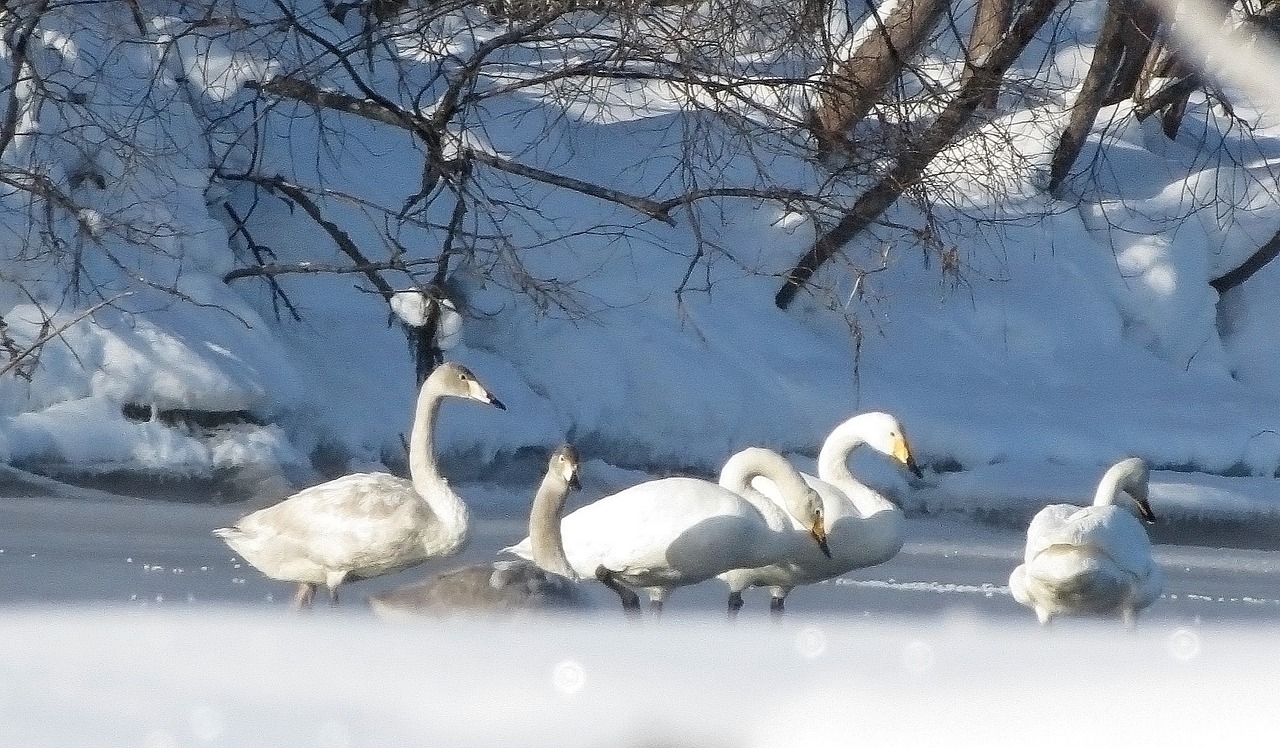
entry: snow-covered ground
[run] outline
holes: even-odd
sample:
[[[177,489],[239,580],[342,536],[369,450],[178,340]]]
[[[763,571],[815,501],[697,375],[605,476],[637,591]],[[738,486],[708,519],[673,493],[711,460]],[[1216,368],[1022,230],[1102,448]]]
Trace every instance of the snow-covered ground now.
[[[619,620],[557,620],[514,623],[444,622],[405,627],[331,616],[299,621],[245,611],[203,617],[180,611],[146,615],[120,610],[100,614],[73,609],[8,611],[0,616],[6,634],[0,646],[0,731],[13,746],[320,746],[332,748],[420,744],[460,746],[669,746],[683,748],[790,746],[1050,746],[1144,744],[1179,746],[1267,743],[1280,724],[1266,701],[1278,665],[1273,629],[1152,627],[1128,633],[1111,629],[1013,630],[966,618],[785,624],[665,621],[659,626],[627,624]]]
[[[524,530],[517,520],[482,519],[464,556],[348,587],[342,605],[299,615],[287,608],[288,589],[241,563],[207,531],[243,512],[243,506],[7,496],[0,508],[0,732],[6,744],[29,746],[318,746],[350,748],[424,743],[457,746],[757,746],[1114,744],[1153,741],[1170,747],[1265,740],[1280,724],[1264,701],[1280,659],[1272,645],[1280,612],[1280,558],[1274,552],[1159,545],[1156,556],[1166,575],[1165,594],[1127,631],[1116,621],[1062,620],[1045,630],[1009,597],[1005,581],[1020,552],[1020,532],[938,517],[911,520],[906,548],[890,562],[792,593],[784,621],[768,621],[763,592],[755,591],[736,623],[726,621],[724,586],[712,582],[676,592],[661,620],[626,621],[611,592],[586,582],[593,610],[561,618],[437,619],[392,624],[372,617],[363,596],[456,564],[485,561]]]

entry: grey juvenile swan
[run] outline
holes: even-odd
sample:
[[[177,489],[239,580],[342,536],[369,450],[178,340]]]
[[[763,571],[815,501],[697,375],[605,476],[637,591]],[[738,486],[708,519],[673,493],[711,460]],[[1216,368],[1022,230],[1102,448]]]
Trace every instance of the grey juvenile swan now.
[[[440,473],[433,454],[433,434],[442,399],[451,396],[476,400],[505,410],[505,406],[488,392],[469,370],[456,363],[442,363],[425,381],[420,390],[409,443],[410,481],[385,473],[355,473],[304,490],[276,504],[243,517],[235,525],[212,531],[249,563],[270,578],[299,584],[294,603],[299,608],[311,606],[317,585],[326,585],[332,602],[336,603],[339,584],[398,571],[430,559],[454,555],[467,540],[469,515],[466,506]]]
[[[369,602],[375,613],[388,620],[418,615],[461,613],[498,613],[514,611],[559,610],[587,607],[587,603],[575,584],[578,578],[565,557],[560,529],[561,515],[569,490],[581,488],[578,478],[579,455],[571,445],[563,445],[553,453],[531,508],[528,527],[532,545],[532,560],[498,561],[459,568],[370,597]]]

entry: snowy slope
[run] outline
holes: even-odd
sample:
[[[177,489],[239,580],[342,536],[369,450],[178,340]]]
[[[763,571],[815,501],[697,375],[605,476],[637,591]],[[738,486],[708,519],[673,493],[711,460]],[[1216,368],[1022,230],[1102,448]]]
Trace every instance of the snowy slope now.
[[[878,228],[819,276],[821,292],[784,312],[772,306],[779,276],[815,236],[810,219],[772,204],[726,200],[678,213],[673,228],[604,202],[487,172],[476,176],[494,206],[517,192],[539,212],[492,216],[514,245],[528,278],[572,285],[564,309],[521,292],[510,268],[483,282],[479,266],[461,267],[453,281],[467,318],[452,357],[467,363],[511,409],[506,413],[451,404],[440,424],[447,465],[473,478],[497,463],[570,439],[590,456],[627,469],[713,471],[733,449],[755,443],[812,456],[829,428],[858,410],[890,409],[903,418],[923,465],[975,475],[979,483],[950,493],[952,505],[982,505],[982,479],[1008,463],[1020,482],[1055,473],[1089,475],[1121,455],[1141,455],[1160,468],[1260,477],[1244,493],[1266,504],[1280,463],[1277,318],[1280,271],[1271,267],[1220,302],[1207,283],[1280,228],[1273,173],[1280,151],[1266,101],[1237,98],[1237,112],[1256,128],[1246,132],[1196,98],[1177,143],[1165,142],[1155,123],[1133,124],[1120,105],[1104,112],[1081,162],[1092,170],[1072,183],[1070,200],[1049,200],[1038,186],[1070,92],[1056,102],[1017,101],[989,127],[1011,135],[994,168],[975,166],[973,137],[947,152],[936,169],[970,171],[954,188],[966,214],[940,209],[936,239],[959,263],[950,269],[911,232]],[[414,389],[405,337],[377,296],[356,291],[360,276],[292,276],[280,281],[304,319],[281,316],[262,280],[220,281],[229,268],[252,263],[221,208],[227,200],[280,261],[344,259],[302,210],[211,177],[213,166],[244,167],[250,155],[240,128],[250,124],[243,83],[294,62],[283,49],[232,50],[232,38],[166,37],[182,24],[156,11],[141,45],[116,43],[140,35],[122,6],[106,5],[51,20],[41,54],[59,55],[64,80],[94,79],[84,106],[36,112],[10,163],[43,163],[61,180],[87,168],[104,175],[106,188],[73,191],[90,208],[55,227],[64,240],[91,250],[81,278],[104,298],[129,289],[133,294],[48,346],[30,382],[9,375],[0,381],[0,456],[15,463],[92,472],[132,469],[193,476],[254,464],[308,482],[312,457],[327,471],[399,463]],[[755,162],[683,164],[681,109],[670,90],[627,83],[608,90],[613,102],[563,112],[528,95],[495,99],[463,137],[505,154],[585,178],[609,179],[635,194],[670,194],[683,169],[717,171],[733,183],[756,179]],[[399,205],[421,178],[418,150],[404,133],[348,117],[285,106],[250,123],[272,135],[255,157],[263,173],[276,172],[380,205]],[[123,405],[247,412],[263,426],[239,426],[215,438],[122,416]],[[77,303],[54,304],[72,277],[66,265],[12,256],[8,263],[61,322],[73,318]],[[1067,88],[1082,74],[1101,4],[1075,9],[1054,50]],[[17,340],[31,340],[43,321],[28,298],[7,286],[0,311]],[[352,201],[334,197],[321,203],[366,248],[378,223]],[[763,166],[776,183],[810,187],[822,176],[811,162],[776,154]],[[0,232],[16,240],[34,233],[21,195],[0,195]],[[163,252],[142,252],[118,226],[127,219],[153,227]],[[124,157],[108,132],[142,132],[145,152]],[[405,245],[430,258],[439,235],[408,227]],[[915,209],[899,205],[887,218],[899,224],[920,225]],[[1249,207],[1232,215],[1213,209],[1226,196]],[[62,147],[50,134],[71,127],[76,148]],[[1001,176],[1005,192],[993,196],[986,175]],[[714,250],[695,262],[699,236]],[[694,262],[686,292],[675,293]]]

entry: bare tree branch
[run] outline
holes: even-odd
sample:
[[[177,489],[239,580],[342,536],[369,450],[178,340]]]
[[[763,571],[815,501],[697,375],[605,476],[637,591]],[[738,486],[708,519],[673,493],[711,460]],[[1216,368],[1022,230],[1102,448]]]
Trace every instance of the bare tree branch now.
[[[934,157],[951,142],[981,103],[985,94],[1003,75],[1036,33],[1048,20],[1057,5],[1057,0],[1030,0],[1019,14],[1008,33],[992,50],[986,59],[973,61],[974,73],[917,141],[906,144],[888,173],[860,197],[835,226],[820,236],[812,247],[787,274],[783,285],[775,297],[776,306],[785,309],[820,266],[856,235],[869,226],[911,186],[917,183]]]
[[[1238,267],[1210,281],[1210,285],[1221,295],[1243,283],[1280,255],[1280,230]]]
[[[28,346],[10,359],[7,363],[0,367],[0,377],[17,367],[22,361],[32,355],[51,340],[61,337],[64,332],[76,324],[92,315],[104,307],[132,294],[129,291],[115,295],[88,308],[69,321],[56,328],[46,331]]]
[[[375,268],[376,264],[369,260],[345,231],[335,223],[325,218],[319,208],[302,187],[289,182],[281,176],[267,177],[247,175],[234,175],[218,171],[218,176],[222,178],[250,182],[282,195],[300,206],[330,237],[338,248],[352,260],[354,264],[387,301],[395,292],[394,288],[384,280]]]

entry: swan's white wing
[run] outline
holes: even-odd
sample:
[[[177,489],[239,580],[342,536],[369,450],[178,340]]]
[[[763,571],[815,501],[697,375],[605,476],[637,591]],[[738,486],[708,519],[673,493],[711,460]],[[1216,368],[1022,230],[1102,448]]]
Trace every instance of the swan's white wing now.
[[[690,478],[668,478],[644,483],[602,498],[565,516],[561,526],[566,556],[577,573],[591,578],[599,565],[625,576],[653,576],[655,585],[662,580],[705,579],[758,556],[762,537],[770,532],[762,516],[741,497],[713,483]],[[528,538],[507,551],[528,558]]]
[[[1024,561],[1029,561],[1051,545],[1061,542],[1069,542],[1069,519],[1082,508],[1067,504],[1057,504],[1044,507],[1033,518],[1028,528],[1024,557]]]
[[[244,517],[232,529],[244,537],[245,543],[260,547],[272,556],[305,558],[329,569],[358,567],[370,558],[385,558],[413,545],[417,540],[426,508],[409,481],[384,473],[365,473],[350,475],[306,489],[279,503]]]
[[[1094,506],[1075,508],[1064,505],[1056,505],[1043,510],[1033,521],[1028,533],[1027,556],[1028,561],[1052,546],[1090,547],[1105,555],[1123,571],[1140,578],[1150,573],[1152,562],[1150,541],[1140,521],[1126,510],[1115,506]]]

